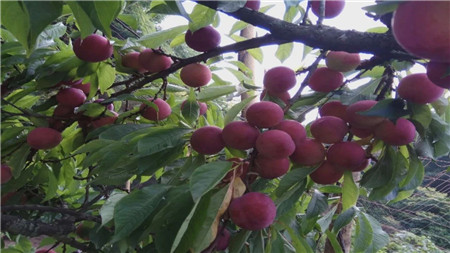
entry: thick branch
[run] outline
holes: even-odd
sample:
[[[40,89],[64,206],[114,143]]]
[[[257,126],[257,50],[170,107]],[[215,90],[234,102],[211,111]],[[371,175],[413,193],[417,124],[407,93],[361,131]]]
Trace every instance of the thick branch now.
[[[299,42],[311,47],[325,50],[344,51],[356,53],[360,52],[403,59],[412,59],[413,57],[404,51],[398,44],[390,32],[382,34],[378,33],[359,32],[352,30],[343,31],[336,28],[322,25],[298,25],[288,22],[246,8],[242,8],[234,12],[226,14],[253,25],[264,29],[268,31],[277,39],[282,40]],[[216,9],[217,3],[213,1],[198,1],[198,3],[214,9]]]
[[[41,221],[37,220],[27,220],[20,217],[19,216],[2,214],[1,219],[1,231],[8,232],[14,234],[19,234],[32,237],[41,235],[56,236],[63,236],[75,231],[75,227],[73,221],[65,220],[58,221],[51,224],[45,223]]]

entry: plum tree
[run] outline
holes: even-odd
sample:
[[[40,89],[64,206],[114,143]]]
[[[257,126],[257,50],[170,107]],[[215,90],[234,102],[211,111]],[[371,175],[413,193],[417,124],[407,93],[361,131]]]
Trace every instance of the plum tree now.
[[[260,133],[257,129],[246,122],[242,121],[234,121],[227,124],[224,128],[222,133],[222,137],[227,147],[242,150],[246,150],[255,147],[256,141]]]
[[[170,105],[165,101],[159,98],[154,99],[156,100],[150,99],[149,100],[159,109],[157,110],[151,106],[147,106],[146,104],[142,104],[140,108],[143,117],[149,120],[158,121],[163,120],[170,116],[170,115],[172,111]]]
[[[352,142],[339,142],[341,143],[336,143],[329,147],[327,154],[327,160],[334,166],[339,169],[344,170],[354,170],[358,168],[366,159],[366,154],[364,150],[358,143]]]
[[[208,67],[202,64],[198,63],[194,63],[183,67],[180,73],[180,77],[183,82],[184,83],[188,86],[193,87],[199,87],[207,85],[210,81],[212,77],[212,73]]]
[[[310,175],[311,180],[318,184],[320,184],[324,185],[336,183],[343,175],[343,171],[335,167],[332,163],[328,161],[324,161],[318,168],[313,171]]]
[[[400,4],[394,13],[392,20],[392,27],[395,38],[400,45],[407,51],[419,57],[425,58],[441,62],[448,62],[450,58],[450,33],[448,29],[448,14],[450,11],[450,2],[446,1],[435,2],[431,1],[408,1]]]
[[[361,62],[359,54],[355,53],[348,53],[344,51],[330,51],[326,56],[326,64],[328,68],[336,71],[343,72],[347,72],[355,69],[360,63]]]
[[[35,149],[50,149],[56,147],[62,140],[62,138],[61,133],[53,129],[44,127],[39,127],[30,131],[27,136],[27,141],[28,145]]]
[[[270,179],[276,178],[282,176],[288,172],[290,165],[290,161],[288,158],[274,159],[268,158],[264,156],[257,156],[257,157],[254,162],[255,164],[255,169],[259,176],[263,178]]]
[[[342,141],[344,137],[349,131],[348,127],[345,121],[337,117],[331,116],[325,116],[315,120],[311,125],[310,129],[312,136],[317,140],[323,143],[329,144],[338,142]]]
[[[196,151],[201,154],[206,154],[208,155],[215,154],[222,150],[226,146],[222,138],[222,131],[219,127],[213,126],[205,126],[195,130],[190,139],[190,143],[192,148]]]
[[[269,130],[264,132],[260,134],[256,140],[256,149],[258,150],[259,154],[265,157],[275,159],[280,159],[288,157],[293,153],[295,149],[295,145],[290,135],[283,131],[274,129],[275,130]]]
[[[344,8],[345,4],[345,0],[325,0],[324,3],[324,18],[333,18],[337,16],[341,13]],[[320,15],[320,2],[322,1],[314,0],[310,0],[311,5],[311,9],[314,14],[319,17]]]
[[[1,164],[1,171],[0,176],[1,180],[1,184],[7,183],[12,178],[12,174],[11,169],[7,164]]]
[[[309,80],[309,86],[312,90],[325,93],[330,92],[336,89],[342,85],[343,83],[343,74],[340,72],[331,69],[326,67],[322,67],[317,69],[316,69],[311,76]]]
[[[266,195],[262,193],[256,192],[250,192],[240,197],[233,200],[232,201],[228,209],[231,219],[235,224],[244,229],[251,230],[259,230],[267,227],[272,224],[275,218],[276,214],[276,207],[271,198]]]
[[[417,104],[423,104],[430,103],[435,101],[444,93],[444,89],[436,85],[428,79],[427,74],[421,73],[415,73],[407,76],[400,80],[397,90],[400,97],[407,100]]]
[[[349,124],[353,127],[364,129],[371,129],[373,128],[384,120],[384,118],[379,116],[367,116],[359,114],[359,112],[363,112],[370,109],[377,104],[377,101],[371,100],[362,100],[348,106],[346,113],[346,117]]]
[[[434,84],[443,88],[450,89],[450,63],[446,63],[433,61],[430,61],[427,65],[427,76]]]
[[[280,67],[275,67],[267,71],[264,76],[263,82],[265,87],[268,91],[276,94],[279,93],[285,92],[289,90],[295,86],[296,82],[296,76],[295,72],[291,69],[283,66],[278,66]]]
[[[325,158],[326,152],[324,146],[318,140],[312,139],[307,138],[306,140],[297,144],[293,153],[290,157],[291,161],[297,164],[307,166],[312,166],[317,165],[323,162]]]
[[[81,105],[85,102],[86,98],[86,97],[85,93],[81,90],[76,88],[66,88],[59,91],[56,96],[56,99],[60,105],[73,108]]]
[[[98,62],[103,61],[111,57],[113,51],[113,47],[108,39],[102,36],[96,34],[92,34],[83,39],[77,38],[73,43],[73,50],[76,56],[80,59],[89,62]]]
[[[277,129],[285,132],[289,134],[294,142],[295,145],[302,142],[307,139],[306,138],[306,131],[302,124],[300,122],[293,120],[289,120],[287,119],[282,121],[273,128]]]
[[[375,128],[374,133],[375,137],[382,140],[387,144],[397,146],[406,145],[410,143],[414,140],[416,133],[415,125],[408,120],[403,118],[399,118],[395,123],[389,120],[384,121]]]
[[[221,37],[220,33],[215,30],[212,26],[207,26],[202,28],[201,28],[196,31],[192,32],[189,30],[186,32],[185,37],[186,44],[191,48],[197,51],[201,52],[205,52],[215,48],[218,47],[221,41]]]
[[[268,101],[263,101],[252,104],[248,107],[245,113],[245,117],[250,125],[255,126],[259,128],[267,128],[272,127],[278,124],[282,121],[284,117],[284,113],[281,107],[275,103]],[[265,117],[261,117],[262,114]]]
[[[169,68],[173,62],[171,58],[169,57],[155,52],[151,49],[143,49],[145,50],[141,51],[138,57],[138,66],[140,66],[145,69],[151,73],[159,72],[165,70]]]

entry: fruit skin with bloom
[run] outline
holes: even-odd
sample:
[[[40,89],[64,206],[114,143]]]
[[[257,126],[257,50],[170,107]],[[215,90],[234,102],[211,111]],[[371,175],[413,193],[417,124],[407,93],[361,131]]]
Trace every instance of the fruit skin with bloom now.
[[[427,74],[423,73],[418,73],[414,74],[411,74],[401,79],[397,88],[397,92],[399,96],[404,99],[413,103],[420,104],[424,104],[431,103],[437,100],[444,93],[444,89],[436,85],[428,79]]]
[[[367,111],[377,104],[377,101],[373,100],[362,100],[352,104],[347,107],[346,112],[346,118],[351,126],[362,129],[373,129],[377,125],[382,122],[385,118],[377,116],[367,116],[359,114],[360,112]]]
[[[158,107],[158,111],[154,108],[145,104],[142,104],[140,108],[142,116],[147,119],[149,120],[158,121],[163,120],[170,116],[172,110],[171,109],[170,105],[165,101],[159,98],[158,98],[153,101],[150,99],[148,100]]]
[[[280,130],[285,132],[290,135],[295,145],[296,145],[306,140],[306,131],[302,124],[300,122],[293,120],[283,120],[273,128],[279,130]]]
[[[333,70],[341,72],[347,72],[356,69],[356,68],[360,63],[361,62],[359,54],[355,53],[350,53],[343,51],[330,51],[326,56],[325,60],[326,62],[327,67]]]
[[[321,117],[328,116],[334,116],[343,119],[344,121],[348,121],[346,117],[346,111],[348,106],[347,105],[343,105],[340,101],[330,101],[322,105],[319,109],[319,114]]]
[[[278,66],[280,67],[275,67],[267,71],[264,76],[263,81],[264,86],[269,92],[274,93],[280,93],[285,92],[289,90],[295,86],[296,82],[296,76],[295,72],[291,69],[283,66]]]
[[[446,89],[450,89],[450,62],[446,63],[431,61],[427,64],[427,77],[436,85]]]
[[[256,192],[250,192],[240,197],[233,200],[230,205],[228,210],[232,221],[238,226],[244,229],[249,230],[259,230],[267,227],[271,225],[274,221],[276,214],[276,207],[274,203],[271,198],[266,195],[262,193]]]
[[[311,89],[315,91],[326,93],[330,92],[340,87],[343,83],[343,81],[344,77],[342,73],[331,69],[326,67],[322,67],[317,69],[316,69],[311,76],[308,84]]]
[[[269,130],[264,132],[260,134],[256,141],[256,148],[259,152],[258,154],[263,156],[267,158],[276,159],[280,159],[289,157],[293,153],[295,149],[295,145],[290,135],[283,131],[274,129],[276,130]]]
[[[180,77],[184,84],[188,85],[187,86],[195,88],[204,86],[208,84],[212,78],[212,74],[209,68],[205,65],[198,63],[194,63],[186,66],[181,69],[180,73]]]
[[[344,137],[348,133],[349,129],[345,121],[337,117],[331,116],[325,116],[315,120],[311,125],[310,129],[312,136],[317,140],[323,143],[330,144],[340,142]]]
[[[267,158],[263,156],[257,156],[254,162],[255,164],[255,169],[259,176],[266,179],[271,179],[279,177],[286,174],[288,171],[290,167],[290,161],[288,158],[274,159]]]
[[[188,46],[193,49],[199,52],[205,52],[215,48],[219,46],[221,41],[221,37],[220,33],[211,26],[207,26],[194,31],[196,32],[187,31],[185,35],[185,41]]]
[[[12,178],[12,174],[11,169],[7,164],[1,164],[1,175],[0,173],[1,184],[7,183]]]
[[[258,11],[260,8],[260,0],[247,0],[246,4],[243,6],[249,8],[253,10]]]
[[[331,163],[327,161],[324,161],[319,167],[310,174],[310,177],[313,182],[324,185],[337,183],[336,182],[343,176],[343,171],[342,171],[338,169]]]
[[[108,39],[102,36],[96,34],[92,34],[83,39],[77,38],[73,43],[73,50],[76,56],[80,59],[84,61],[91,62],[98,62],[103,61],[111,57],[113,52],[113,47],[110,43]]]
[[[358,144],[354,142],[339,142],[341,143],[336,143],[329,147],[327,154],[327,161],[331,163],[335,168],[342,170],[354,170],[358,168],[366,159],[366,154],[364,149]]]
[[[267,128],[275,126],[282,121],[284,117],[284,113],[282,109],[278,104],[268,101],[261,101],[250,105],[245,113],[245,117],[250,125],[255,126],[259,128]]]
[[[140,53],[138,52],[130,52],[122,56],[122,65],[125,67],[133,69],[139,72],[139,73],[143,73],[147,72],[147,70],[139,64],[139,57]]]
[[[387,144],[397,146],[406,145],[413,142],[416,134],[416,130],[414,124],[408,120],[403,118],[398,118],[395,124],[389,120],[384,121],[375,128],[374,133],[375,137],[382,140]]]
[[[196,151],[201,154],[210,155],[215,154],[221,151],[225,146],[225,144],[222,138],[222,129],[218,127],[214,126],[206,126],[198,129],[193,133],[190,139],[190,143],[192,148]]]
[[[145,69],[151,73],[154,73],[169,69],[173,62],[171,58],[167,56],[160,54],[156,53],[151,49],[144,49],[139,55],[138,59],[139,63],[139,66]]]
[[[450,32],[449,25],[450,1],[406,1],[400,3],[393,16],[392,21],[392,28],[393,34],[396,40],[401,47],[410,53],[421,58],[429,59],[440,62],[450,62]]]
[[[345,0],[325,0],[325,5],[324,18],[329,19],[329,18],[333,18],[339,15],[342,11],[345,5]],[[318,17],[320,16],[320,0],[314,0],[309,2],[311,2],[311,9],[314,14]]]
[[[227,229],[220,226],[218,230],[218,232],[216,240],[216,244],[215,249],[220,251],[224,250],[228,247],[231,235],[231,233]]]
[[[62,140],[62,138],[61,133],[51,128],[42,127],[38,127],[29,132],[28,136],[27,137],[27,142],[32,148],[37,149],[50,149],[56,147]]]
[[[91,124],[94,128],[98,128],[103,126],[108,125],[114,124],[117,119],[119,115],[118,113],[114,111],[109,111],[114,115],[112,116],[104,116],[98,119],[92,121]]]
[[[307,138],[306,140],[296,145],[295,151],[293,153],[290,157],[291,161],[297,164],[305,166],[313,166],[318,165],[324,161],[326,154],[325,148],[318,140],[312,139]]]
[[[59,91],[56,96],[56,100],[57,100],[59,105],[61,105],[74,108],[81,105],[85,102],[86,98],[86,97],[85,93],[81,90],[76,88],[66,88]]]
[[[246,150],[255,147],[256,141],[260,134],[258,129],[243,121],[234,121],[227,124],[224,128],[222,132],[222,137],[227,147],[242,150]]]

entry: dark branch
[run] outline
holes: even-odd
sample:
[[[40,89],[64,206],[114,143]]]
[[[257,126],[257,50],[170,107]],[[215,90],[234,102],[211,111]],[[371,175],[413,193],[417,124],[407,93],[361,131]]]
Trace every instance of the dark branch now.
[[[1,219],[1,231],[33,237],[41,235],[56,236],[63,236],[68,234],[72,232],[76,229],[72,220],[61,220],[54,222],[50,224],[37,220],[27,220],[18,216],[12,215],[2,214]]]

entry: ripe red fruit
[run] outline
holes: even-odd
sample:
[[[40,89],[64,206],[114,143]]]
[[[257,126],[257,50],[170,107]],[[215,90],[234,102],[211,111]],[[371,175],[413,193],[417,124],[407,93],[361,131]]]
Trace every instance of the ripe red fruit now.
[[[398,95],[402,98],[416,104],[423,104],[430,103],[435,101],[444,93],[444,89],[436,85],[428,79],[427,75],[423,73],[416,74],[411,74],[401,79],[397,88]]]
[[[338,169],[331,163],[327,161],[325,161],[315,170],[310,174],[310,177],[313,182],[324,185],[337,183],[336,182],[343,176],[343,171],[342,171]]]
[[[345,0],[325,0],[325,3],[324,18],[333,18],[339,15],[342,11],[345,5]],[[314,1],[309,0],[311,1],[311,9],[314,14],[318,17],[320,16],[320,0],[312,0]]]
[[[392,27],[394,36],[398,43],[407,51],[417,56],[441,62],[449,62],[450,56],[450,32],[449,25],[450,1],[407,1],[400,4],[394,14],[392,20]]]
[[[246,4],[243,6],[249,8],[253,10],[258,11],[260,8],[260,0],[247,0]]]
[[[375,137],[382,140],[387,144],[397,146],[406,145],[413,142],[416,134],[416,130],[414,125],[408,120],[403,118],[399,118],[396,122],[396,124],[389,120],[384,121],[376,127],[374,131]]]
[[[354,170],[358,168],[366,159],[366,154],[363,148],[358,144],[354,142],[341,142],[332,145],[328,150],[327,155],[327,160],[337,168],[341,170]]]
[[[348,106],[347,105],[343,105],[340,101],[331,101],[326,103],[319,108],[319,114],[321,117],[328,116],[334,116],[343,119],[344,121],[348,121],[346,117],[346,110]]]
[[[98,128],[102,126],[114,124],[117,119],[119,115],[117,112],[113,111],[110,112],[114,114],[114,116],[105,116],[98,119],[92,121],[91,123],[94,128]]]
[[[103,106],[106,106],[106,109],[112,111],[114,110],[114,105],[113,103],[109,103]],[[94,103],[100,103],[106,99],[104,99],[101,98],[96,100],[95,99]]]
[[[4,164],[1,164],[1,175],[0,173],[1,184],[7,183],[12,177],[12,174],[11,169],[8,165]]]
[[[262,178],[271,179],[279,177],[285,174],[286,174],[289,169],[290,165],[290,161],[288,158],[274,159],[269,158],[262,156],[257,156],[257,157],[254,162],[255,162],[255,167],[256,171]]]
[[[267,158],[278,159],[289,157],[293,153],[295,149],[295,145],[290,135],[283,131],[279,130],[269,130],[260,134],[256,141],[256,149],[258,150],[259,154]]]
[[[188,46],[193,49],[200,52],[205,52],[215,48],[219,46],[221,40],[221,36],[219,32],[215,30],[212,26],[208,26],[200,29],[192,33],[189,29],[185,35],[185,41]]]
[[[221,226],[218,228],[218,232],[216,240],[216,244],[215,249],[221,251],[221,250],[225,250],[228,247],[231,234],[227,229]]]
[[[227,147],[242,150],[246,150],[254,147],[257,139],[260,133],[257,129],[246,122],[240,121],[231,122],[225,126],[222,133],[222,137]]]
[[[155,53],[152,49],[145,49],[140,53],[138,58],[139,64],[139,65],[147,70],[151,73],[154,73],[162,71],[167,69],[171,66],[173,62],[171,58],[167,56],[160,54]]]
[[[326,67],[323,67],[316,69],[311,76],[308,84],[311,89],[315,91],[327,93],[332,91],[336,89],[342,85],[344,77],[342,73],[331,69]]]
[[[154,103],[158,108],[158,110],[150,106],[146,106],[145,104],[142,104],[140,108],[142,112],[142,116],[147,119],[155,121],[163,120],[170,116],[171,112],[171,108],[169,104],[165,101],[161,99],[157,98],[151,103]],[[149,99],[150,102],[153,99]]]
[[[72,107],[61,105],[57,105],[54,110],[53,115],[53,116],[58,117],[72,117],[70,116],[74,115],[74,108]]]
[[[295,145],[306,140],[306,131],[302,124],[300,122],[293,120],[284,120],[277,124],[274,128],[285,132],[289,134],[294,142]]]
[[[427,77],[435,84],[443,88],[450,89],[450,62],[444,63],[440,62],[430,61],[427,65]]]
[[[326,62],[327,67],[333,70],[341,72],[347,72],[355,69],[360,63],[360,57],[358,53],[350,53],[343,51],[330,51],[326,56],[325,60]]]
[[[200,116],[206,114],[207,110],[207,105],[206,103],[197,101],[197,103],[199,106],[199,114]],[[187,100],[186,100],[184,101],[183,101],[180,107],[181,110],[183,110],[183,108]]]
[[[325,116],[315,120],[311,125],[310,129],[312,136],[317,140],[323,143],[329,144],[338,142],[342,140],[348,131],[348,127],[345,121],[337,117],[331,116]]]
[[[346,111],[346,117],[351,127],[354,127],[364,129],[370,129],[374,127],[378,124],[382,122],[384,119],[383,117],[375,116],[368,116],[360,115],[359,112],[367,111],[377,104],[377,101],[373,100],[363,100],[355,103],[351,105],[349,105]]]
[[[180,77],[183,82],[184,83],[188,86],[196,88],[197,87],[199,87],[207,85],[210,81],[212,77],[212,73],[208,67],[202,64],[198,63],[194,63],[186,66],[181,69],[180,73]]]
[[[219,127],[213,126],[207,126],[197,129],[192,135],[190,141],[192,148],[199,153],[207,155],[215,154],[221,151],[225,146],[225,144],[222,138],[222,131]]]
[[[44,127],[38,127],[29,132],[28,136],[27,137],[27,142],[32,148],[37,149],[50,149],[57,146],[61,142],[62,138],[61,133],[53,129]]]
[[[284,113],[282,109],[278,104],[268,101],[262,101],[253,104],[249,106],[245,114],[247,120],[249,124],[261,128],[267,128],[272,127],[278,124],[282,121],[284,117]]]
[[[71,86],[71,88],[74,88],[82,90],[85,94],[89,94],[91,85],[92,84],[88,83],[83,84],[81,79],[80,82],[76,83]]]
[[[74,108],[81,105],[85,102],[86,98],[86,97],[85,93],[81,90],[76,88],[66,88],[61,90],[57,93],[56,98],[58,102],[59,105],[70,107]]]
[[[139,57],[140,53],[138,52],[131,52],[122,56],[122,64],[124,67],[131,68],[139,72],[139,73],[143,73],[147,71],[146,69],[139,64]]]
[[[232,201],[229,207],[229,212],[231,219],[235,224],[244,229],[249,230],[259,230],[267,227],[272,224],[275,218],[276,214],[276,207],[274,203],[271,198],[266,195],[262,193],[256,192],[251,192],[233,200]]]
[[[306,139],[306,140],[296,145],[296,148],[294,152],[290,157],[291,161],[300,165],[309,166],[313,166],[322,163],[325,158],[326,152],[324,147],[321,143],[316,140],[312,139]]]
[[[260,95],[260,101],[264,101],[263,100],[266,95],[272,98],[277,98],[284,102],[286,105],[289,104],[291,97],[289,93],[290,92],[284,91],[286,92],[277,93],[271,92],[265,89],[264,89]]]
[[[291,69],[287,67],[280,66],[271,69],[266,72],[263,79],[264,87],[270,92],[276,93],[280,93],[285,92],[294,87],[296,83],[296,76],[295,72]]]
[[[73,50],[76,56],[80,59],[89,62],[99,62],[107,59],[112,56],[113,51],[113,47],[110,43],[108,39],[102,36],[96,34],[92,34],[81,40],[81,38],[77,38],[73,43]]]
[[[352,170],[352,172],[356,172],[363,171],[369,164],[369,159],[365,159],[361,165],[355,169]]]
[[[373,134],[373,130],[371,129],[362,129],[354,127],[351,127],[350,129],[350,133],[360,138],[365,138],[371,136]]]

